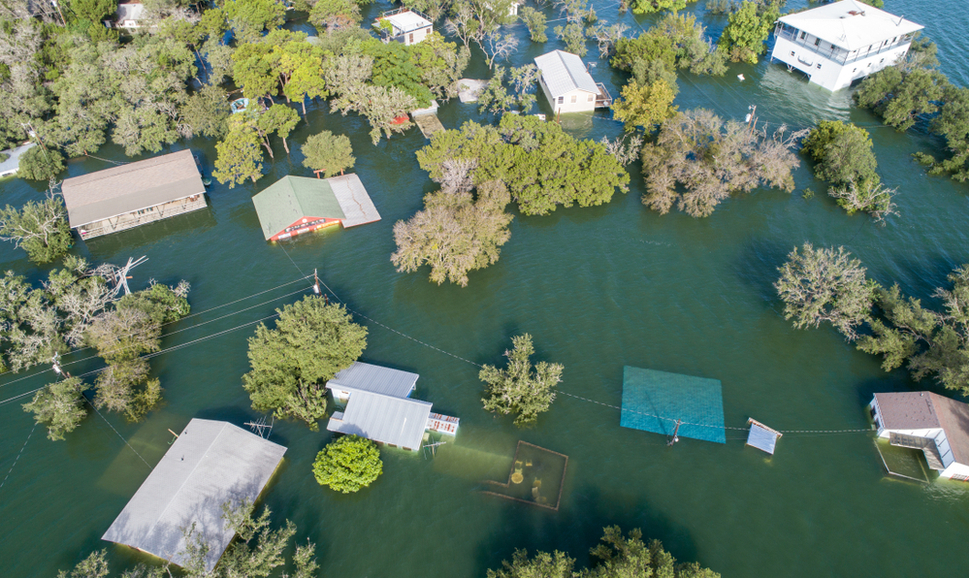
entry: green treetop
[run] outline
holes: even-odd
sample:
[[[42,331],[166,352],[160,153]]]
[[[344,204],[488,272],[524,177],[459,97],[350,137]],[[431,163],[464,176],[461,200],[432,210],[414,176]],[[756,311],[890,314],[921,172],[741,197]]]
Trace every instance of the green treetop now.
[[[9,205],[0,210],[0,240],[11,241],[26,251],[29,259],[34,263],[41,264],[52,262],[64,255],[74,243],[66,216],[66,210],[61,197],[52,195],[43,201],[29,201],[19,211]]]
[[[485,384],[487,397],[482,399],[485,410],[507,415],[511,413],[516,414],[515,425],[522,426],[535,423],[539,415],[547,410],[555,398],[554,388],[561,380],[563,365],[555,363],[540,362],[533,367],[530,358],[534,351],[531,334],[512,337],[513,349],[504,353],[510,363],[503,370],[487,364],[480,372],[479,377]]]
[[[321,173],[327,178],[340,174],[354,166],[355,161],[350,140],[346,135],[335,135],[329,131],[324,130],[317,134],[309,136],[301,151],[305,156],[303,165],[317,173]]]
[[[353,493],[367,487],[382,474],[382,463],[377,445],[373,441],[354,435],[338,438],[319,452],[313,464],[313,473],[319,484],[343,493]]]

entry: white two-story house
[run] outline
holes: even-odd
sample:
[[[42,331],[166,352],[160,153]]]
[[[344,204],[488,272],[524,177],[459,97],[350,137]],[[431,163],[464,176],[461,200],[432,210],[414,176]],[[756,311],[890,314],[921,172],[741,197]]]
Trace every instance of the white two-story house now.
[[[847,87],[853,82],[892,65],[905,56],[915,35],[923,26],[854,0],[844,0],[778,18],[774,32],[775,42],[771,55],[771,60],[777,60],[808,75],[810,81],[832,91]]]
[[[968,404],[928,392],[876,393],[869,406],[870,413],[876,425],[878,437],[888,439],[892,445],[922,450],[930,467],[940,472],[940,477],[966,481],[970,479],[970,452],[968,442]]]

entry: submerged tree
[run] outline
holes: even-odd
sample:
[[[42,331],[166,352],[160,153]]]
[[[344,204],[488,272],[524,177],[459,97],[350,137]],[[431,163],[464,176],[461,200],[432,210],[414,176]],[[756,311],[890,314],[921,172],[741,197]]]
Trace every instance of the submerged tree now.
[[[766,52],[765,42],[769,37],[776,21],[780,15],[780,6],[785,2],[781,0],[760,0],[751,1],[745,0],[731,12],[728,23],[719,40],[719,46],[724,47],[732,61],[739,62],[757,63],[758,57]]]
[[[694,109],[680,114],[664,122],[654,143],[649,142],[643,147],[642,156],[647,191],[641,199],[645,205],[665,215],[676,202],[679,209],[694,217],[706,217],[713,213],[718,204],[736,192],[749,192],[760,185],[792,192],[795,186],[791,171],[800,164],[792,150],[805,131],[787,133],[784,125],[769,136],[766,129],[758,129],[733,120],[723,121],[711,112],[703,109]]]
[[[63,256],[73,244],[72,237],[63,200],[60,196],[49,194],[46,200],[38,202],[29,200],[19,211],[9,205],[0,210],[0,240],[10,241],[27,252],[28,258],[33,262],[39,264],[49,263]]]
[[[55,441],[64,439],[64,435],[71,432],[78,427],[87,414],[82,392],[84,388],[82,381],[76,377],[72,377],[49,384],[35,394],[32,401],[22,406],[25,412],[34,413],[34,418],[37,424],[44,425],[48,431],[48,438]]]
[[[557,363],[539,362],[533,367],[530,358],[534,351],[531,334],[512,337],[513,349],[504,353],[510,363],[503,370],[487,364],[480,372],[479,377],[485,384],[487,397],[482,399],[486,411],[507,415],[511,413],[516,414],[515,425],[522,426],[533,424],[538,420],[538,415],[548,410],[555,397],[554,387],[561,381],[563,366]]]
[[[382,463],[377,445],[368,439],[352,435],[340,438],[330,443],[318,453],[313,465],[313,474],[319,484],[343,493],[354,493],[372,484],[382,474]]]
[[[230,189],[236,185],[244,183],[247,179],[255,183],[262,175],[262,154],[260,150],[260,139],[254,125],[245,118],[245,114],[230,116],[228,133],[224,139],[216,144],[217,156],[214,165],[213,175],[220,183],[228,184]]]
[[[322,173],[327,178],[344,173],[344,171],[353,167],[355,163],[350,139],[344,135],[335,135],[329,131],[324,130],[314,135],[309,136],[301,149],[305,157],[303,165],[318,174]]]
[[[790,319],[796,328],[818,327],[822,322],[829,322],[847,338],[853,340],[858,337],[857,328],[868,320],[873,298],[874,284],[866,280],[864,267],[843,248],[815,248],[807,242],[800,250],[797,246],[788,256],[788,261],[779,268],[781,275],[774,285],[781,299],[785,303],[784,312],[785,319]]]
[[[353,323],[344,306],[327,304],[323,298],[309,296],[278,311],[279,316],[275,329],[269,329],[263,324],[258,325],[255,336],[249,339],[249,356],[251,371],[243,376],[243,386],[250,395],[253,408],[259,411],[273,411],[278,418],[294,418],[304,421],[313,431],[317,429],[316,421],[326,416],[327,405],[325,383],[339,371],[348,367],[358,359],[366,346],[367,328]]]
[[[18,161],[18,167],[17,176],[28,180],[47,181],[59,175],[65,169],[63,153],[56,149],[48,149],[42,145],[38,145],[31,148],[21,155]]]

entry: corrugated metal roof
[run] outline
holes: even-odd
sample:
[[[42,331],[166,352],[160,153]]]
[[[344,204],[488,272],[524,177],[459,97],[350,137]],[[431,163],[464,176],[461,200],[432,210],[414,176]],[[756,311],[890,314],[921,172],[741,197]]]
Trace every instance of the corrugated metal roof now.
[[[870,46],[902,35],[921,30],[923,26],[854,0],[843,0],[797,13],[780,17],[779,21],[850,51]]]
[[[191,196],[205,193],[205,188],[191,152],[188,149],[67,179],[62,183],[62,192],[72,228]]]
[[[537,56],[534,60],[541,73],[543,80],[550,91],[552,98],[556,98],[578,88],[598,95],[599,91],[595,82],[587,70],[581,59],[578,55],[558,50]]]
[[[301,219],[308,217],[344,219],[345,215],[338,200],[334,194],[328,179],[320,179],[288,175],[282,178],[259,193],[252,198],[265,238],[269,239]]]
[[[345,216],[342,222],[343,227],[347,228],[380,220],[381,218],[368,194],[359,178],[356,174],[348,174],[327,179],[337,200],[340,205]]]
[[[350,367],[339,372],[326,384],[326,388],[349,389],[382,394],[394,397],[407,398],[414,387],[419,375],[413,373],[361,362],[354,362]]]
[[[432,22],[411,11],[408,11],[382,17],[387,20],[401,33],[406,33],[426,27],[431,26]]]
[[[413,450],[419,450],[433,403],[358,390],[353,392],[342,415],[335,413],[326,427],[329,431],[347,434],[353,434],[383,443],[390,444]]]
[[[749,434],[746,444],[773,455],[777,440],[782,434],[773,429],[750,418],[749,417],[748,423],[750,427]]]
[[[209,547],[205,562],[207,570],[212,570],[235,534],[224,525],[222,505],[227,502],[238,503],[244,499],[255,501],[282,459],[287,449],[226,422],[193,418],[169,449],[103,536],[105,540],[137,548],[181,566],[185,563],[185,541],[182,531],[194,523],[197,533]]]

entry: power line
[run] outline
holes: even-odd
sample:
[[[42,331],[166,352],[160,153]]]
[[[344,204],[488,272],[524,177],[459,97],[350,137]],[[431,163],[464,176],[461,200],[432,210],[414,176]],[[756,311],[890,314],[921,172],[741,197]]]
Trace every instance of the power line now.
[[[0,490],[4,486],[12,471],[18,462],[38,423],[35,422],[22,447],[18,453],[15,459],[3,480],[0,484]]]

